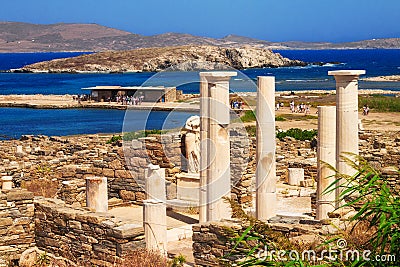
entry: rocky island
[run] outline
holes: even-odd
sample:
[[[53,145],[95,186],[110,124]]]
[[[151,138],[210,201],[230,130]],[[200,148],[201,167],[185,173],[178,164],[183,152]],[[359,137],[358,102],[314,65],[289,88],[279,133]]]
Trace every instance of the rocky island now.
[[[145,48],[126,51],[112,51],[102,52],[70,58],[41,62],[25,66],[23,68],[13,71],[22,72],[76,73],[83,72],[107,72],[111,73],[116,72],[155,72],[167,69],[182,71],[200,69],[205,70],[231,68],[239,69],[273,67],[304,66],[308,64],[299,60],[293,60],[283,57],[279,53],[275,53],[268,49],[244,47],[242,48],[226,48],[214,46],[175,46],[173,47]]]

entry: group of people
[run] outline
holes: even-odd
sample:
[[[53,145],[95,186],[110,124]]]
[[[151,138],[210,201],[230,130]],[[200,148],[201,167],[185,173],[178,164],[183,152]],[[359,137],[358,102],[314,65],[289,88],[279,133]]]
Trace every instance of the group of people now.
[[[115,101],[116,101],[118,105],[120,103],[124,105],[141,105],[144,100],[144,96],[143,95],[139,96],[122,96],[118,95],[115,97]],[[109,98],[109,102],[111,102],[111,98]]]
[[[310,113],[310,106],[303,103],[301,103],[297,105],[297,110],[296,108],[294,100],[293,99],[290,103],[290,109],[292,113],[304,113],[306,115]]]
[[[82,101],[86,101],[91,100],[90,97],[91,99],[90,95],[86,94],[79,94],[77,95],[73,95],[73,99],[74,101],[78,101],[80,103]]]
[[[242,109],[244,106],[244,102],[241,100],[232,100],[230,104],[232,109]]]

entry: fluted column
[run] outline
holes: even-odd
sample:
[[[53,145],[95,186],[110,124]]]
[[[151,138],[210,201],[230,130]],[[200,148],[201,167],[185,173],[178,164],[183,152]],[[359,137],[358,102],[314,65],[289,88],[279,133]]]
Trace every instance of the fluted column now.
[[[324,192],[335,180],[335,172],[326,165],[328,164],[335,167],[336,161],[336,106],[318,106],[318,137],[317,160],[317,182],[316,219],[320,220],[328,218],[328,212],[332,212],[335,208],[335,190],[328,193]]]
[[[340,70],[338,71],[329,71],[328,74],[333,75],[336,81],[336,167],[339,173],[351,176],[357,172],[340,157],[342,156],[350,157],[344,154],[344,152],[358,155],[358,80],[360,75],[365,74],[365,70]],[[342,191],[339,188],[336,195],[337,199]],[[341,206],[338,201],[335,206]],[[342,180],[339,184],[343,184]]]
[[[161,254],[166,255],[167,253],[167,231],[166,208],[166,203],[162,201],[154,199],[148,199],[143,201],[143,221],[145,236],[146,249],[152,251],[160,251]]]
[[[256,106],[257,127],[256,140],[257,140],[256,153],[256,160],[257,164],[256,173],[256,218],[265,222],[270,218],[276,216],[276,160],[275,151],[276,147],[275,134],[275,77],[269,76],[265,76],[263,77],[258,77],[257,108]]]
[[[155,199],[164,202],[166,201],[166,193],[165,174],[165,170],[164,168],[160,168],[160,166],[158,165],[149,164],[149,165],[145,173],[146,180],[145,181],[145,185],[146,199]]]
[[[206,171],[207,183],[206,192],[207,196],[206,211],[206,221],[218,221],[222,219],[227,219],[231,217],[229,204],[222,197],[231,197],[230,194],[230,144],[229,131],[228,127],[230,123],[229,86],[230,77],[238,75],[234,72],[201,72],[200,75],[202,84],[201,88],[204,95],[200,97],[206,96],[208,100],[206,105],[207,111],[201,111],[201,116],[208,116],[208,119],[201,118],[200,132],[203,132],[201,141],[206,143],[207,147],[205,151],[201,151],[201,157],[207,157],[201,160],[202,165],[201,168],[203,172],[204,164],[207,164]],[[205,181],[201,180],[200,185],[203,185]],[[202,174],[199,179],[205,178]],[[206,133],[207,139],[203,139]]]

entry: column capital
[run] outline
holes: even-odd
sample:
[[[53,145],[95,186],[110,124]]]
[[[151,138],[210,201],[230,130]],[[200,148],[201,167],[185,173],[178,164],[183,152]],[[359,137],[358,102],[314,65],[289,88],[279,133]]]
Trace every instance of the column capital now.
[[[339,70],[335,71],[328,71],[328,75],[339,76],[357,76],[365,74],[367,72],[364,70]]]
[[[208,72],[200,72],[199,74],[201,79],[206,79],[206,80],[215,82],[222,81],[229,81],[230,78],[236,76],[237,76],[237,72],[231,71],[212,71]]]

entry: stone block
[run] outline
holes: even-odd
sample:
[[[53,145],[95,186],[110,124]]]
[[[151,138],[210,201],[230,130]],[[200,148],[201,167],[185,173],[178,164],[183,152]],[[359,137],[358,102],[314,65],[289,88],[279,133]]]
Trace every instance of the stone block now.
[[[101,175],[107,177],[107,178],[114,177],[114,170],[112,169],[103,169]]]
[[[135,192],[126,190],[120,190],[119,192],[119,196],[120,196],[122,200],[127,201],[132,201],[136,200],[136,196]]]
[[[115,170],[115,177],[117,178],[121,178],[126,179],[133,178],[130,171],[128,170]]]
[[[34,195],[33,194],[32,192],[22,189],[12,189],[14,190],[10,190],[7,194],[7,201],[11,201],[26,200],[33,200]]]
[[[3,227],[13,225],[13,220],[10,218],[0,218],[0,227]]]
[[[113,228],[112,231],[111,236],[118,238],[122,238],[124,239],[134,237],[141,235],[145,234],[144,233],[143,227],[141,225],[133,224],[124,224],[124,225],[117,227]]]

